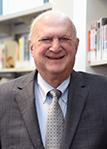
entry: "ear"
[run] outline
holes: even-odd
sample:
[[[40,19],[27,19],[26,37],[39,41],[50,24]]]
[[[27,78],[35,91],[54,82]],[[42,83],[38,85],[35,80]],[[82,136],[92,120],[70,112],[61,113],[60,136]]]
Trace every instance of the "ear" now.
[[[34,47],[32,42],[30,41],[28,42],[29,48],[29,49],[33,55],[33,53]]]
[[[79,44],[79,38],[77,38],[76,41],[76,48],[75,46],[76,52],[77,52]]]

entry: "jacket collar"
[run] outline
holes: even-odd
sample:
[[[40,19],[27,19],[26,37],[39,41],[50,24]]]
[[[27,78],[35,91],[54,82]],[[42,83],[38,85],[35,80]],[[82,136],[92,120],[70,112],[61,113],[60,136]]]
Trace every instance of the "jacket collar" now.
[[[82,74],[80,73],[76,73],[78,72],[73,71],[70,82],[68,94],[68,100],[66,120],[65,127],[65,131],[63,139],[64,144],[62,143],[61,149],[69,149],[72,144],[74,136],[75,132],[76,134],[78,124],[80,120],[80,116],[82,115],[83,109],[85,105],[87,94],[88,96],[88,87],[87,87],[85,79],[84,79]]]
[[[34,102],[35,102],[34,98],[34,80],[36,79],[37,71],[35,72],[33,72],[26,76],[22,78],[17,81],[18,82],[15,88],[16,94],[16,100],[19,107],[19,109],[23,117],[24,123],[25,121],[25,126],[28,132],[30,139],[31,140],[33,145],[35,148],[44,149],[41,137],[40,132],[38,121],[37,114]],[[70,145],[71,146],[74,136],[75,132],[76,134],[78,124],[80,120],[80,117],[83,111],[84,105],[85,107],[86,98],[88,94],[88,88],[85,82],[85,80],[82,74],[77,72],[73,71],[70,81],[68,93],[68,105],[66,119],[65,128],[65,132],[63,138],[64,139],[62,144],[61,149],[69,149]]]
[[[29,135],[29,137],[32,143],[35,148],[44,149],[42,142],[41,136],[40,134],[40,130],[39,128],[37,114],[35,105],[34,101],[35,103],[34,90],[34,82],[35,82],[34,80],[36,79],[37,71],[35,72],[33,72],[28,75],[26,75],[26,76],[19,79],[17,84],[16,91],[16,101],[17,103],[22,116],[25,124],[25,126]]]

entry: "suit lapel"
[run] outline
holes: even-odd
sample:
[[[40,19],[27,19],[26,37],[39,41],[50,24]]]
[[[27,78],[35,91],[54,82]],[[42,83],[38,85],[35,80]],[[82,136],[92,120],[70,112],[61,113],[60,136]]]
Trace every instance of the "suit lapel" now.
[[[35,106],[34,94],[33,90],[34,92],[33,82],[34,84],[34,75],[33,73],[32,77],[27,78],[25,78],[29,80],[25,80],[26,83],[23,82],[23,85],[18,85],[17,90],[16,100],[18,104],[20,111],[24,120],[25,125],[27,129],[29,135],[32,142],[35,147],[35,148],[44,149],[41,139],[39,127],[38,123],[37,114]]]
[[[61,149],[69,149],[69,148],[72,143],[75,132],[76,134],[77,127],[85,104],[87,93],[88,95],[88,89],[84,82],[84,80],[81,74],[77,74],[76,72],[73,72],[70,83],[69,87],[68,96],[68,105],[66,119],[65,127],[64,140],[62,144]],[[35,148],[44,149],[41,139],[39,127],[38,123],[37,114],[35,106],[33,87],[34,78],[34,74],[30,74],[32,75],[28,77],[23,81],[21,79],[21,83],[17,86],[16,93],[16,100],[18,104],[19,108],[24,120],[24,122],[30,138]]]
[[[69,149],[69,148],[72,143],[74,135],[76,132],[76,131],[80,118],[81,115],[85,104],[87,93],[88,95],[88,89],[85,84],[84,81],[80,81],[83,80],[82,76],[80,75],[82,74],[78,75],[77,76],[76,72],[73,72],[71,80],[69,87],[68,100],[68,105],[66,119],[65,129],[64,138],[64,145],[63,143],[61,149]]]

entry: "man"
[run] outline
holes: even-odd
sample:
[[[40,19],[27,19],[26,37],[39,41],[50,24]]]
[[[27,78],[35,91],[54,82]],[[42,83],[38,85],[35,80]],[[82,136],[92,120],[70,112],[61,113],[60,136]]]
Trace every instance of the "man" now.
[[[47,96],[49,91],[52,89],[59,89],[62,93],[59,102],[63,114],[64,120],[64,130],[62,136],[62,142],[60,142],[60,149],[107,149],[107,142],[106,144],[107,132],[107,79],[101,76],[99,76],[81,72],[75,72],[73,69],[74,63],[79,41],[76,35],[76,30],[74,25],[70,19],[65,15],[59,12],[47,11],[36,18],[32,23],[29,38],[29,44],[36,66],[36,71],[0,86],[0,149],[47,149],[45,140],[46,140],[48,112],[51,102],[50,98]],[[49,149],[57,149],[59,148],[53,147]]]

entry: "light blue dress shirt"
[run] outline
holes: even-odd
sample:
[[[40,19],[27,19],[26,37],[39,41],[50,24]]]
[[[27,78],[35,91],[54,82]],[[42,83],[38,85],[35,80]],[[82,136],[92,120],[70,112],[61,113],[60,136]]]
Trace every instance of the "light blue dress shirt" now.
[[[35,83],[35,99],[36,99],[35,103],[36,105],[39,124],[41,135],[43,143],[44,145],[45,143],[45,137],[46,131],[47,117],[49,105],[51,104],[51,100],[47,95],[48,92],[54,88],[48,84],[41,76],[38,72],[37,78],[37,81]],[[61,107],[64,117],[65,117],[67,108],[67,102],[68,90],[68,86],[70,79],[70,77],[67,79],[59,86],[58,86],[57,90],[58,88],[62,93],[62,95],[60,99],[59,98],[59,103]]]

